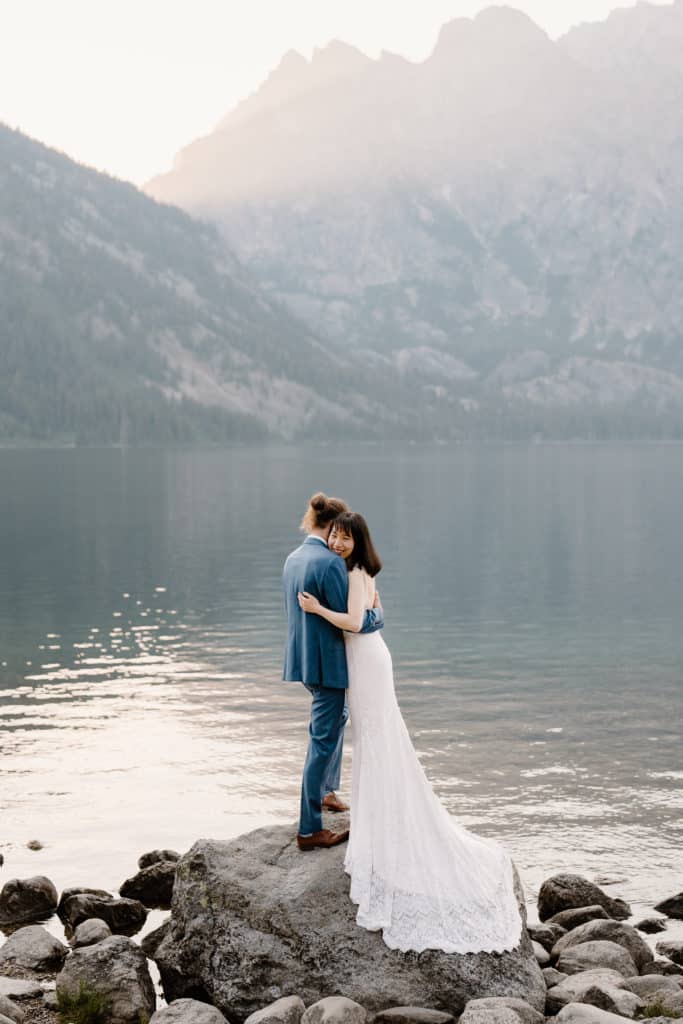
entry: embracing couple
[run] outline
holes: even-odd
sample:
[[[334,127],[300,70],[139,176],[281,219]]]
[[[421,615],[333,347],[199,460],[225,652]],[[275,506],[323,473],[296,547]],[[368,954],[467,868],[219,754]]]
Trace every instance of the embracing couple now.
[[[312,496],[301,526],[308,536],[286,561],[283,575],[288,623],[288,636],[284,679],[302,682],[312,695],[309,747],[303,775],[298,845],[302,851],[335,846],[348,840],[344,866],[351,879],[350,899],[358,905],[357,923],[368,930],[382,930],[385,944],[401,951],[435,949],[453,953],[498,952],[515,948],[520,943],[522,923],[514,889],[512,861],[501,845],[470,833],[447,812],[434,793],[415,752],[396,700],[391,655],[379,631],[385,623],[374,580],[382,567],[364,518],[339,500],[320,493]],[[353,748],[350,831],[334,832],[323,827],[322,810],[347,810],[336,794],[340,777],[344,727],[350,711]]]

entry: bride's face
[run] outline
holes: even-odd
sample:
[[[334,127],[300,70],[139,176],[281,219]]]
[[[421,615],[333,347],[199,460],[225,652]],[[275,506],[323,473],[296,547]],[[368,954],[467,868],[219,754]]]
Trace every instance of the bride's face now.
[[[354,542],[351,536],[333,527],[328,542],[330,549],[343,558],[346,559],[350,556],[354,548]]]

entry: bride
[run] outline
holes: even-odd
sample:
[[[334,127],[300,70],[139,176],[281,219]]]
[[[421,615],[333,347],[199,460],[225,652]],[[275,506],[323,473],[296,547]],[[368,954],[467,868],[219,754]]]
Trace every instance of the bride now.
[[[319,615],[345,632],[353,749],[351,827],[344,865],[351,879],[350,897],[358,906],[357,923],[368,930],[383,930],[383,939],[389,947],[400,951],[438,949],[448,953],[499,952],[512,949],[520,943],[522,924],[514,888],[512,861],[500,845],[472,834],[452,818],[435,795],[414,750],[395,696],[391,656],[380,632],[360,634],[364,611],[379,602],[374,579],[382,568],[363,516],[349,511],[335,519],[328,545],[345,560],[349,574],[348,612],[333,612],[308,593],[299,593],[299,604],[305,612]]]

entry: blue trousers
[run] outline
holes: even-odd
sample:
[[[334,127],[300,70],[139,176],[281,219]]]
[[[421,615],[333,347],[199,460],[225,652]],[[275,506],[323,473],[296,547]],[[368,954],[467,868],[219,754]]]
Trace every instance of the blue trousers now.
[[[346,691],[343,689],[306,685],[312,696],[311,715],[309,730],[309,742],[302,783],[299,831],[303,836],[322,830],[322,801],[325,794],[339,788],[343,750],[344,727],[348,718],[348,709],[346,705]]]

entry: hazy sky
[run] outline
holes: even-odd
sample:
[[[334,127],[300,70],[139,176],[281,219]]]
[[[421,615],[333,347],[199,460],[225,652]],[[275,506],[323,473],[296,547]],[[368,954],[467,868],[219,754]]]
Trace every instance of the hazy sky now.
[[[472,16],[490,4],[478,0],[286,0],[125,0],[0,0],[0,119],[98,169],[140,183],[171,166],[173,155],[182,145],[207,132],[242,98],[252,92],[291,47],[310,58],[313,48],[338,37],[374,57],[384,48],[421,61],[432,50],[440,25],[456,16]],[[617,6],[632,6],[633,0],[520,0],[512,5],[525,11],[554,38],[580,21],[601,20]]]

